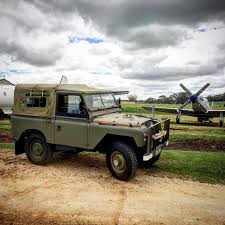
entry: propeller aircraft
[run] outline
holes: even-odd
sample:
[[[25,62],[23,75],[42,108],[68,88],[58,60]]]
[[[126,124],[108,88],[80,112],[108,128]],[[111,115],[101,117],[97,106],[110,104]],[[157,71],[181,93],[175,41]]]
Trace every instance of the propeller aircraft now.
[[[207,84],[203,86],[200,90],[195,93],[193,93],[187,88],[182,84],[180,84],[180,85],[187,94],[188,95],[188,99],[178,108],[169,108],[150,106],[144,106],[143,108],[152,112],[156,111],[172,113],[176,113],[177,114],[176,119],[176,123],[179,124],[180,122],[181,114],[190,116],[197,117],[199,123],[200,122],[206,121],[211,122],[211,119],[215,117],[219,117],[220,118],[219,123],[220,127],[224,125],[224,118],[225,110],[215,110],[211,108],[208,101],[205,97],[201,96],[202,92],[211,84],[207,83]],[[185,109],[185,106],[189,104],[193,105],[192,106],[192,109]]]

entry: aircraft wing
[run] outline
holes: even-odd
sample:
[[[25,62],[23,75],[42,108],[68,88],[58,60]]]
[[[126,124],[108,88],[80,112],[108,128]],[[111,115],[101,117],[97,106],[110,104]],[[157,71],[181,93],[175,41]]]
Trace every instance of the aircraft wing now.
[[[113,94],[116,95],[124,95],[129,93],[129,91],[113,91]]]
[[[173,113],[177,114],[178,112],[178,108],[166,108],[162,107],[148,106],[143,106],[143,108],[147,110],[151,111],[155,110],[154,111],[164,112]],[[180,110],[181,113],[187,115],[191,115],[193,114],[193,110],[189,109],[184,109]]]
[[[220,117],[220,116],[222,113],[224,117],[225,113],[225,110],[208,110],[207,114],[208,114],[214,117]]]

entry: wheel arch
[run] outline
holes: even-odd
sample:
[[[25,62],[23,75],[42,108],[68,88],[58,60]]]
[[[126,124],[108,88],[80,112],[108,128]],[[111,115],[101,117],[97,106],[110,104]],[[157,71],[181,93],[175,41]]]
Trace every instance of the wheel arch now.
[[[37,134],[43,136],[46,141],[44,134],[39,130],[35,129],[28,129],[24,131],[23,132],[20,137],[19,140],[18,139],[15,143],[15,155],[18,155],[24,153],[25,151],[24,147],[26,139],[27,139],[29,135],[33,134]]]
[[[104,137],[98,144],[95,148],[96,151],[98,151],[102,153],[106,153],[107,150],[109,145],[115,142],[122,142],[130,146],[135,149],[137,148],[137,145],[133,137],[128,136],[124,136],[112,134],[106,134]]]

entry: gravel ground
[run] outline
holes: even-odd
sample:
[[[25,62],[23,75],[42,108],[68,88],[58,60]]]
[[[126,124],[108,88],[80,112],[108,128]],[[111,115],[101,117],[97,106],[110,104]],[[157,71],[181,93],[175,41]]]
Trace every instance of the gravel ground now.
[[[162,178],[151,176],[143,169],[139,169],[135,178],[128,182],[119,181],[112,177],[107,169],[104,156],[88,155],[75,155],[71,156],[63,154],[56,154],[53,162],[45,166],[35,166],[28,161],[25,155],[15,157],[12,151],[8,150],[0,151],[0,224],[71,224],[100,224],[105,225],[140,224],[144,225],[159,224],[190,224],[225,225],[225,186],[221,185],[214,185],[190,181],[184,181],[177,179]]]

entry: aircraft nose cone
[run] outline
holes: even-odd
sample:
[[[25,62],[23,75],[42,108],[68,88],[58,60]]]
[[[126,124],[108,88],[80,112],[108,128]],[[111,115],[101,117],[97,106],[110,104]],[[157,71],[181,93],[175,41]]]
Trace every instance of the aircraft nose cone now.
[[[194,94],[193,93],[190,97],[190,101],[193,103],[195,103],[198,97]]]

